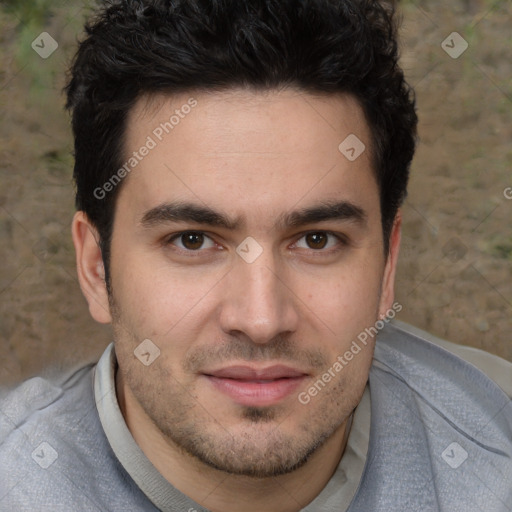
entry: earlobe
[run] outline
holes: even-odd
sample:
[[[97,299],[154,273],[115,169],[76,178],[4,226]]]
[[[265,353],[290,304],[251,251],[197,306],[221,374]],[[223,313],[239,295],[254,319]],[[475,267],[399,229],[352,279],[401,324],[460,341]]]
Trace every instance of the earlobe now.
[[[399,209],[394,220],[389,242],[389,250],[383,277],[379,310],[379,318],[381,319],[385,317],[388,311],[392,308],[394,297],[394,285],[400,245],[401,235],[401,227],[402,219],[401,212]]]
[[[111,318],[107,290],[105,280],[105,273],[99,241],[99,236],[96,229],[91,223],[83,211],[79,211],[75,213],[72,224],[72,236],[76,254],[77,273],[82,291],[89,305],[89,310],[93,318],[100,323],[111,323]]]

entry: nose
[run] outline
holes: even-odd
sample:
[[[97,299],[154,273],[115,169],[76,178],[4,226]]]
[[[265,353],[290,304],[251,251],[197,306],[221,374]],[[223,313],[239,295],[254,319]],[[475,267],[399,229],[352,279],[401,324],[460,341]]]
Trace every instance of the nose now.
[[[237,335],[244,334],[255,343],[260,344],[268,343],[278,336],[294,332],[297,328],[299,317],[297,306],[298,302],[290,287],[290,283],[281,266],[277,265],[270,249],[264,251],[255,262],[249,263],[238,257],[231,272],[227,275],[224,284],[224,298],[220,321],[222,329],[230,335]]]

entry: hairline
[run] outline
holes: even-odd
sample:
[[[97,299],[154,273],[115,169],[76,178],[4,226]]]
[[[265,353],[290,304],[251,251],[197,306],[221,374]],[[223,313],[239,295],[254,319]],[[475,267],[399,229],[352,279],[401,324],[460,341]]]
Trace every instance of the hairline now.
[[[237,94],[248,91],[257,94],[270,94],[287,90],[295,91],[300,95],[306,94],[311,97],[325,100],[333,97],[350,98],[354,100],[362,115],[370,136],[370,140],[367,149],[370,153],[370,168],[377,185],[379,197],[379,210],[381,217],[381,228],[383,236],[383,244],[384,258],[388,258],[391,230],[386,235],[381,201],[382,186],[379,174],[376,144],[376,136],[374,132],[374,127],[369,120],[362,101],[355,93],[341,90],[330,91],[317,89],[309,89],[293,83],[288,84],[284,83],[273,86],[262,86],[251,84],[240,85],[236,84],[219,86],[185,87],[171,91],[167,90],[143,91],[136,96],[128,109],[122,128],[119,144],[119,154],[117,158],[116,166],[120,166],[126,157],[128,151],[126,145],[129,127],[134,119],[135,113],[139,107],[143,113],[153,112],[155,115],[161,109],[164,102],[172,98],[188,95],[192,97],[195,93],[200,94],[235,96],[240,101],[245,100]],[[119,183],[113,193],[111,206],[112,214],[106,240],[101,239],[100,247],[107,275],[111,260],[111,245],[118,203],[118,197],[126,181],[130,179],[129,175]],[[108,255],[108,259],[104,257],[104,251]]]

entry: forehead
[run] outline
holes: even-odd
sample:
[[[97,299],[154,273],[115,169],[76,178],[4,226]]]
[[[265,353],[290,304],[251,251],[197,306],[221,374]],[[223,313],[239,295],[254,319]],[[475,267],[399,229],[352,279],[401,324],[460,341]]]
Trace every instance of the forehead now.
[[[188,136],[193,129],[201,128],[197,134],[196,147],[198,152],[202,147],[214,142],[216,151],[231,150],[240,140],[233,139],[233,135],[259,134],[253,141],[255,149],[267,148],[274,151],[294,150],[299,153],[306,153],[311,146],[318,148],[319,139],[328,140],[334,135],[339,138],[355,131],[365,142],[370,143],[369,130],[361,107],[353,96],[346,94],[314,94],[293,88],[260,90],[235,88],[222,91],[193,91],[171,95],[163,94],[145,95],[139,98],[128,117],[126,140],[129,146],[136,145],[137,139],[149,131],[162,143],[180,139],[180,131]],[[241,150],[250,150],[250,139],[245,139]],[[260,137],[266,133],[267,139]],[[242,127],[243,133],[237,132]]]
[[[276,205],[293,206],[307,196],[312,200],[335,199],[341,193],[350,195],[352,200],[377,197],[377,187],[370,159],[370,132],[361,107],[353,97],[346,95],[315,95],[292,89],[261,91],[234,89],[221,92],[190,92],[173,95],[159,95],[140,98],[130,113],[127,124],[123,160],[141,158],[124,183],[121,195],[129,195],[131,204],[147,208],[174,198],[199,201],[210,206],[258,205],[257,211],[264,209],[277,215]],[[139,151],[145,146],[152,147],[149,151]]]

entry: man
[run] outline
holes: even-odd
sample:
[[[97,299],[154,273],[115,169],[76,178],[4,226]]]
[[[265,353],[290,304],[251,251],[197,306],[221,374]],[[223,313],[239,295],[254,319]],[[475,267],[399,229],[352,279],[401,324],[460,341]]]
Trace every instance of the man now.
[[[67,89],[75,136],[77,204],[72,230],[81,287],[95,321],[113,324],[114,338],[97,365],[84,367],[56,382],[33,378],[2,399],[1,510],[287,511],[509,510],[512,496],[512,409],[509,396],[480,371],[407,327],[388,323],[403,306],[394,301],[394,278],[400,242],[401,212],[416,133],[414,102],[398,65],[393,14],[377,2],[320,0],[196,1],[124,0],[105,6],[87,28],[87,37],[80,45]],[[497,358],[485,360],[493,368],[510,368]]]

